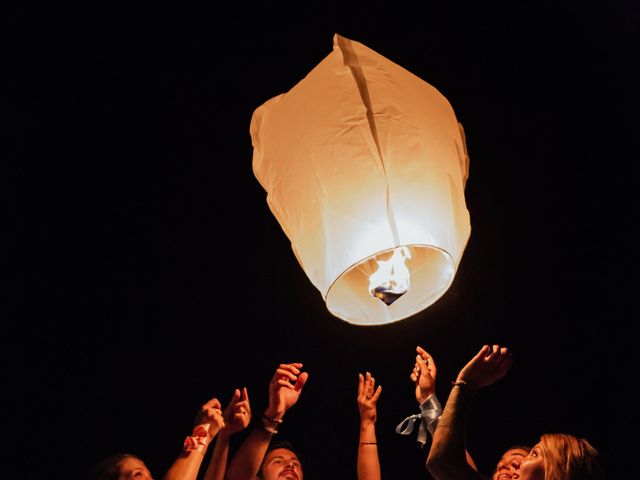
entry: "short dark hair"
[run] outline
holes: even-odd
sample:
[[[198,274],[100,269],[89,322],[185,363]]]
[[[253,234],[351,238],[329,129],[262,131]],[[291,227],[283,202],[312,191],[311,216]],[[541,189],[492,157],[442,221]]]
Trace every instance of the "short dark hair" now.
[[[293,443],[287,440],[272,440],[269,444],[265,453],[257,476],[261,479],[263,478],[262,473],[262,469],[264,465],[264,461],[270,451],[277,449],[283,448],[292,451],[296,456],[302,467],[303,465],[303,459],[299,452],[293,444]]]

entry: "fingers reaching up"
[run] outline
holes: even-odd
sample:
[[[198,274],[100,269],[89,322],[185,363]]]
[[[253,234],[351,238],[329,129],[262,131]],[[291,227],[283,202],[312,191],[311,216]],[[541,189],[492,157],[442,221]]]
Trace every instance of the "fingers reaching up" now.
[[[382,388],[379,384],[376,388],[375,379],[368,371],[364,376],[360,372],[358,375],[359,379],[357,397],[358,406],[361,418],[361,422],[368,422],[375,423],[377,416],[376,404],[382,392]]]
[[[214,437],[225,425],[220,403],[218,399],[214,397],[211,399],[201,407],[194,421],[194,426],[203,425],[209,425],[208,432],[210,439]]]
[[[375,382],[375,378],[369,373],[371,372],[366,372],[364,377],[360,372],[359,374],[358,397],[358,401],[367,402],[371,402],[375,404],[382,391],[382,387],[379,385],[376,389]]]
[[[415,391],[416,399],[420,405],[435,393],[436,379],[437,370],[435,362],[431,355],[427,351],[418,345],[416,349],[417,354],[415,358],[415,362],[414,367],[410,375],[411,380],[415,383],[416,387]]]
[[[251,420],[251,409],[247,389],[243,387],[242,391],[236,388],[230,400],[223,413],[225,423],[224,432],[229,434],[237,432],[247,427]]]
[[[495,344],[491,346],[485,344],[474,357],[463,368],[458,375],[457,381],[466,383],[475,388],[480,388],[491,384],[505,376],[512,365],[513,361],[512,356],[507,347]]]
[[[280,364],[276,370],[269,384],[269,405],[265,413],[269,418],[281,419],[287,410],[297,403],[303,388],[309,377],[308,373],[301,371],[303,363],[291,363],[289,364]]]

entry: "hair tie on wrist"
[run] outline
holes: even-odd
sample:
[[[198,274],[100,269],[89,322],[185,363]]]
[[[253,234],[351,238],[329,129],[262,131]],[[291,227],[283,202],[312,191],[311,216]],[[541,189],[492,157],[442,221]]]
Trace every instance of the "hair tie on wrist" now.
[[[195,427],[194,428],[191,436],[187,436],[183,444],[183,451],[190,451],[197,450],[201,452],[205,452],[208,442],[208,432],[211,424],[203,424]]]
[[[460,390],[464,390],[470,393],[475,393],[478,389],[478,387],[474,385],[474,384],[464,380],[457,380],[453,382],[452,383],[452,388],[458,387]]]

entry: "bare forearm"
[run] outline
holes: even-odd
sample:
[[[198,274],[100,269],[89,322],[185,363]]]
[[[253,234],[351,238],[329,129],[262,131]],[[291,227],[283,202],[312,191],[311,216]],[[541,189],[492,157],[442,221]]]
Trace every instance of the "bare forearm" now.
[[[466,427],[473,396],[473,392],[469,389],[454,387],[451,392],[435,432],[427,461],[427,467],[429,471],[436,480],[444,480],[452,478],[457,478],[463,480],[479,480],[485,478],[470,466],[467,458],[466,445]]]
[[[451,459],[457,456],[464,461],[464,455],[466,435],[466,427],[471,401],[470,395],[466,395],[457,387],[452,390],[437,427],[435,431],[429,457],[439,457],[443,456]]]
[[[231,460],[227,474],[227,480],[253,480],[258,472],[272,436],[272,435],[264,431],[259,427],[255,427],[242,444]]]
[[[357,470],[358,480],[380,480],[381,476],[375,428],[375,424],[371,422],[361,423],[358,451],[357,462]]]
[[[227,468],[230,439],[229,435],[222,432],[218,436],[205,475],[204,480],[224,480]]]
[[[162,480],[196,480],[198,472],[203,460],[206,450],[193,450],[188,452],[184,452],[179,456],[166,473]]]

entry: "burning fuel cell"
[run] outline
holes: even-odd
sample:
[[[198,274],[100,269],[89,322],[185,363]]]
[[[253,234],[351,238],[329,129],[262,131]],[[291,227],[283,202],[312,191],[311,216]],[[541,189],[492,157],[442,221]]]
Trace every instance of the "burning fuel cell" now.
[[[381,254],[375,258],[379,268],[370,276],[369,291],[371,295],[379,299],[388,306],[392,304],[408,291],[410,286],[410,272],[405,263],[406,258],[411,258],[409,250],[405,247],[400,247],[393,250],[389,259],[385,260],[378,257],[389,257],[389,253]]]

